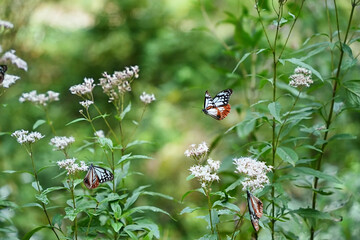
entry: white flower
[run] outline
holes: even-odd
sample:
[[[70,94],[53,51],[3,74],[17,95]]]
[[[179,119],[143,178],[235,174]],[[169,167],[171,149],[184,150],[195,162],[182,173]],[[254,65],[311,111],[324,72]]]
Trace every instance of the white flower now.
[[[204,187],[210,186],[213,181],[220,181],[219,177],[216,173],[220,166],[220,161],[215,161],[211,159],[207,159],[207,163],[209,163],[203,166],[201,165],[195,165],[193,166],[189,169],[192,175],[194,175],[199,181],[201,185],[201,187],[206,188]]]
[[[12,64],[14,64],[19,68],[24,70],[27,71],[28,67],[26,62],[20,58],[15,55],[15,50],[12,50],[5,52],[3,56],[0,58],[2,62],[4,62],[8,60],[10,60]]]
[[[79,103],[85,108],[88,109],[90,105],[91,105],[95,102],[88,100],[84,101],[80,101]]]
[[[151,103],[151,102],[156,100],[154,94],[151,94],[151,95],[144,92],[143,92],[141,96],[140,95],[140,99],[143,103],[147,104]]]
[[[309,87],[313,82],[311,75],[312,73],[311,71],[305,68],[299,67],[297,67],[294,72],[294,74],[290,76],[290,80],[289,85],[294,87],[303,86]]]
[[[53,149],[54,151],[59,150],[63,150],[69,146],[71,144],[75,142],[75,141],[74,137],[70,136],[71,137],[61,136],[56,136],[51,139],[49,144],[55,147]]]
[[[253,191],[257,189],[261,189],[265,186],[264,185],[269,183],[269,180],[267,176],[267,172],[271,171],[273,167],[271,166],[267,166],[264,162],[258,161],[249,157],[242,157],[237,159],[233,159],[234,164],[236,165],[236,169],[235,172],[240,174],[242,173],[247,175],[247,176],[242,183],[243,187],[243,190],[250,189]]]
[[[110,75],[105,72],[103,74],[103,78],[99,78],[99,84],[102,88],[104,93],[109,96],[109,102],[112,102],[118,99],[119,99],[120,95],[125,93],[131,91],[131,87],[130,84],[132,80],[138,78],[139,76],[138,71],[139,73],[139,67],[137,66],[131,66],[130,68],[126,67],[124,71],[116,71],[111,75]]]
[[[34,90],[28,93],[23,93],[21,97],[19,99],[20,102],[24,102],[28,101],[38,105],[46,106],[49,103],[55,101],[59,101],[59,97],[58,99],[59,93],[53,92],[54,91],[49,91],[47,92],[48,96],[45,94],[37,94],[37,92],[38,91]]]
[[[12,75],[6,74],[4,75],[4,79],[2,83],[0,83],[0,87],[7,88],[8,88],[12,85],[19,79],[20,79],[20,77]]]
[[[208,146],[207,145],[205,141],[197,146],[194,144],[190,145],[190,148],[185,151],[184,153],[186,157],[192,157],[197,159],[206,154],[209,150]]]
[[[11,22],[2,20],[0,20],[0,26],[4,26],[4,28],[13,28],[14,26]]]
[[[60,161],[57,162],[58,166],[61,168],[65,168],[67,171],[67,175],[75,174],[76,172],[81,171],[86,171],[88,170],[88,166],[86,165],[84,161],[80,161],[80,165],[77,163],[75,163],[76,159],[77,158],[70,158],[72,159],[67,159]]]
[[[103,130],[99,130],[97,131],[93,134],[97,137],[101,138],[105,138],[105,135]]]
[[[72,94],[78,95],[80,96],[85,95],[92,92],[93,88],[95,87],[94,80],[91,78],[84,78],[84,82],[81,84],[75,85],[70,87],[70,89],[69,89]]]
[[[21,144],[28,143],[33,143],[37,141],[44,137],[43,135],[42,135],[38,132],[32,132],[28,133],[30,132],[26,130],[21,129],[23,130],[18,130],[11,134],[11,136],[16,138],[17,142]]]

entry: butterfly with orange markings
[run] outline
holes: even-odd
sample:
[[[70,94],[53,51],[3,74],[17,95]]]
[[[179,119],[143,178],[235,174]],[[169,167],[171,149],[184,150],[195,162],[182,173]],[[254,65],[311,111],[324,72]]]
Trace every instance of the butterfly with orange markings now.
[[[204,107],[202,110],[206,115],[208,115],[217,120],[221,120],[225,118],[229,113],[231,108],[229,102],[230,97],[232,93],[232,89],[227,89],[220,92],[213,98],[212,98],[208,92],[208,91],[205,92]]]
[[[85,177],[83,181],[85,185],[88,189],[93,189],[98,187],[100,183],[102,183],[108,181],[112,181],[114,178],[113,174],[108,170],[104,168],[97,166],[93,166],[95,165],[91,164]]]
[[[263,213],[263,203],[256,197],[251,193],[248,190],[247,193],[247,199],[249,211],[251,222],[255,231],[259,231],[259,219],[262,217]]]

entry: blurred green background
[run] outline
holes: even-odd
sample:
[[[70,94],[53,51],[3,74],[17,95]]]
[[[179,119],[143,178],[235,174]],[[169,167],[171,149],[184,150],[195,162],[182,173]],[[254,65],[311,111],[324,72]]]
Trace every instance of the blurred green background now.
[[[257,96],[263,99],[271,95],[271,86],[260,78],[252,83],[250,59],[246,61],[231,75],[237,63],[246,52],[267,47],[256,18],[253,1],[133,0],[81,0],[75,1],[1,0],[0,19],[12,22],[15,27],[1,34],[0,44],[4,50],[15,49],[18,56],[27,61],[29,70],[25,72],[10,65],[7,73],[21,76],[20,80],[1,97],[0,132],[12,132],[19,129],[31,129],[36,120],[44,119],[43,111],[29,103],[20,103],[18,99],[22,93],[37,90],[39,94],[51,90],[60,92],[60,101],[50,104],[49,111],[59,136],[75,136],[74,150],[92,135],[91,129],[84,123],[64,126],[79,116],[79,98],[69,93],[69,86],[81,83],[84,77],[99,79],[102,72],[122,71],[125,66],[136,65],[140,66],[140,78],[135,80],[129,97],[133,105],[132,112],[126,123],[131,126],[131,120],[139,117],[142,110],[139,95],[144,91],[155,94],[157,100],[149,106],[144,119],[137,132],[136,139],[151,141],[151,144],[134,149],[134,153],[151,155],[154,159],[133,161],[132,169],[143,174],[134,176],[128,181],[129,188],[151,184],[150,190],[170,195],[179,201],[185,192],[198,187],[196,180],[186,181],[192,162],[183,155],[189,144],[219,140],[211,157],[223,162],[222,169],[232,171],[232,158],[248,155],[247,143],[250,139],[235,131],[222,135],[227,129],[245,119],[249,105],[255,102]],[[323,230],[335,239],[349,239],[359,233],[360,218],[355,214],[360,209],[359,198],[360,186],[359,169],[359,140],[347,141],[330,144],[325,169],[341,178],[346,183],[343,190],[323,201],[323,205],[349,200],[339,212],[345,219],[340,223],[324,223]],[[185,204],[161,199],[145,198],[141,200],[162,208],[171,213],[177,221],[160,214],[151,216],[161,227],[162,239],[195,239],[207,232],[205,222],[195,217],[200,213],[178,215],[185,206],[203,205],[205,199],[199,194],[191,194],[185,200]],[[323,4],[308,1],[286,50],[287,56],[303,54],[295,52],[307,38],[316,33],[328,31],[326,14]],[[35,202],[30,175],[26,173],[1,174],[0,196],[19,205]],[[31,164],[25,151],[10,135],[2,135],[0,139],[0,170],[30,171]],[[215,121],[201,112],[205,89],[213,95],[225,88],[234,88],[234,93],[231,99],[232,112],[224,121]],[[19,237],[44,222],[43,213],[37,209],[28,207],[14,212],[1,212],[11,217]],[[42,125],[38,130],[47,136],[35,146],[35,157],[39,168],[62,159],[62,154],[52,151],[48,143],[52,135],[48,126]],[[359,112],[352,112],[339,118],[333,127],[342,126],[341,131],[359,135]],[[60,178],[53,179],[60,171],[54,166],[42,172],[39,177],[45,187],[61,185]],[[325,54],[309,60],[313,67],[325,75],[329,75],[329,58]],[[267,70],[271,63],[265,53],[255,60],[258,74],[268,78],[272,75]],[[311,196],[302,189],[291,188],[290,192],[298,204],[308,205]],[[319,84],[309,93],[320,99],[327,99],[332,89],[326,84]],[[98,88],[95,92],[96,101],[106,112],[111,109],[106,97]],[[295,66],[287,65],[282,68],[281,80],[286,83]],[[97,161],[89,151],[75,153],[80,160]],[[339,4],[340,13],[348,17],[349,7],[345,0]],[[52,200],[60,206],[68,196],[54,194]],[[226,185],[236,178],[228,174],[220,185]],[[270,137],[270,129],[263,128],[261,139]],[[229,18],[231,12],[238,21],[235,28]],[[350,71],[345,78],[356,78],[358,72]],[[297,5],[289,1],[289,12],[297,9]],[[237,196],[245,209],[243,193],[239,192]],[[37,234],[38,239],[46,239],[46,232]],[[304,227],[299,219],[297,229],[300,233]],[[105,125],[99,120],[96,125],[105,131]],[[245,221],[245,229],[251,229],[250,221]],[[356,16],[354,26],[358,26],[360,18]],[[346,17],[339,24],[346,27]],[[244,233],[244,239],[248,239],[251,233]],[[314,118],[312,124],[320,123],[319,119]],[[2,221],[2,225],[9,225],[8,221]]]

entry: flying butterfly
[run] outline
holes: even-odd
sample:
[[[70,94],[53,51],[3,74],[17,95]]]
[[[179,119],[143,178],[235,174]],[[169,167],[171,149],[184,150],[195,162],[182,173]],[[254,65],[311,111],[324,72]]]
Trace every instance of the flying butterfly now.
[[[2,83],[4,79],[5,72],[7,71],[7,65],[0,65],[0,83]]]
[[[229,113],[231,108],[229,102],[230,97],[232,93],[232,89],[227,89],[220,92],[213,98],[212,98],[208,92],[208,91],[205,92],[204,107],[202,110],[206,115],[208,115],[217,120],[221,120],[225,118]]]
[[[114,177],[112,173],[108,170],[104,168],[97,166],[93,166],[95,165],[91,164],[85,177],[83,181],[85,185],[88,189],[93,189],[99,186],[99,184],[104,182],[113,180]]]
[[[259,231],[259,219],[262,217],[263,213],[263,203],[256,197],[248,191],[247,192],[247,199],[249,211],[251,222],[255,231]]]

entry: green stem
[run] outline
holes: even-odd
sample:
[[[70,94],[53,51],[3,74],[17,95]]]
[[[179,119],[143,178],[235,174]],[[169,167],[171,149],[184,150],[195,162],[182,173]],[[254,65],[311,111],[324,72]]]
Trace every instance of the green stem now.
[[[207,198],[208,202],[208,206],[209,216],[210,221],[211,233],[214,234],[214,230],[213,225],[212,216],[211,212],[212,208],[211,200],[209,190],[204,188]]]
[[[73,208],[75,212],[76,209],[76,204],[74,192],[74,183],[73,179],[70,179],[71,184],[70,188],[73,204]],[[77,216],[75,216],[74,223],[74,236],[76,240],[77,240]]]
[[[29,146],[29,149],[26,149],[30,156],[32,163],[32,164],[34,175],[35,180],[37,185],[37,189],[39,194],[39,196],[42,192],[40,188],[40,184],[39,182],[37,173],[34,161],[32,149],[31,143]],[[57,239],[60,239],[58,235],[55,230],[55,228],[52,224],[46,208],[46,205],[42,202],[40,202],[49,225],[51,226],[51,228],[55,235]]]
[[[348,35],[350,28],[354,12],[356,5],[357,4],[353,3],[345,36],[343,43],[340,42],[340,56],[337,68],[335,79],[333,83],[332,99],[331,102],[330,109],[327,120],[326,121],[326,130],[324,135],[323,140],[324,143],[322,144],[321,151],[316,163],[316,170],[320,171],[321,167],[322,160],[324,155],[325,149],[327,145],[327,140],[330,127],[331,123],[332,123],[332,119],[334,108],[335,99],[337,90],[338,83],[340,75],[342,62],[343,61],[344,51],[342,45],[342,44],[346,44]],[[316,209],[317,195],[318,182],[319,178],[315,177],[313,183],[312,207],[312,209]],[[311,226],[310,233],[310,239],[313,240],[314,238],[315,230],[315,226]],[[335,0],[334,0],[337,19],[338,32],[340,35],[338,20],[337,9]],[[339,38],[340,40],[340,36],[339,34]]]
[[[117,192],[116,191],[116,186],[115,179],[116,181],[115,172],[115,166],[114,153],[115,152],[111,151],[112,158],[112,162],[111,167],[112,173],[114,177],[113,178],[113,193]]]
[[[113,136],[118,144],[120,143],[115,133],[108,122],[105,117],[101,112],[99,108],[94,104],[93,104],[96,110],[102,117],[105,123]]]
[[[45,112],[47,124],[49,125],[54,136],[56,136],[56,132],[54,126],[53,127],[53,122],[51,120],[49,116],[47,107],[46,106],[44,107],[43,108]]]

